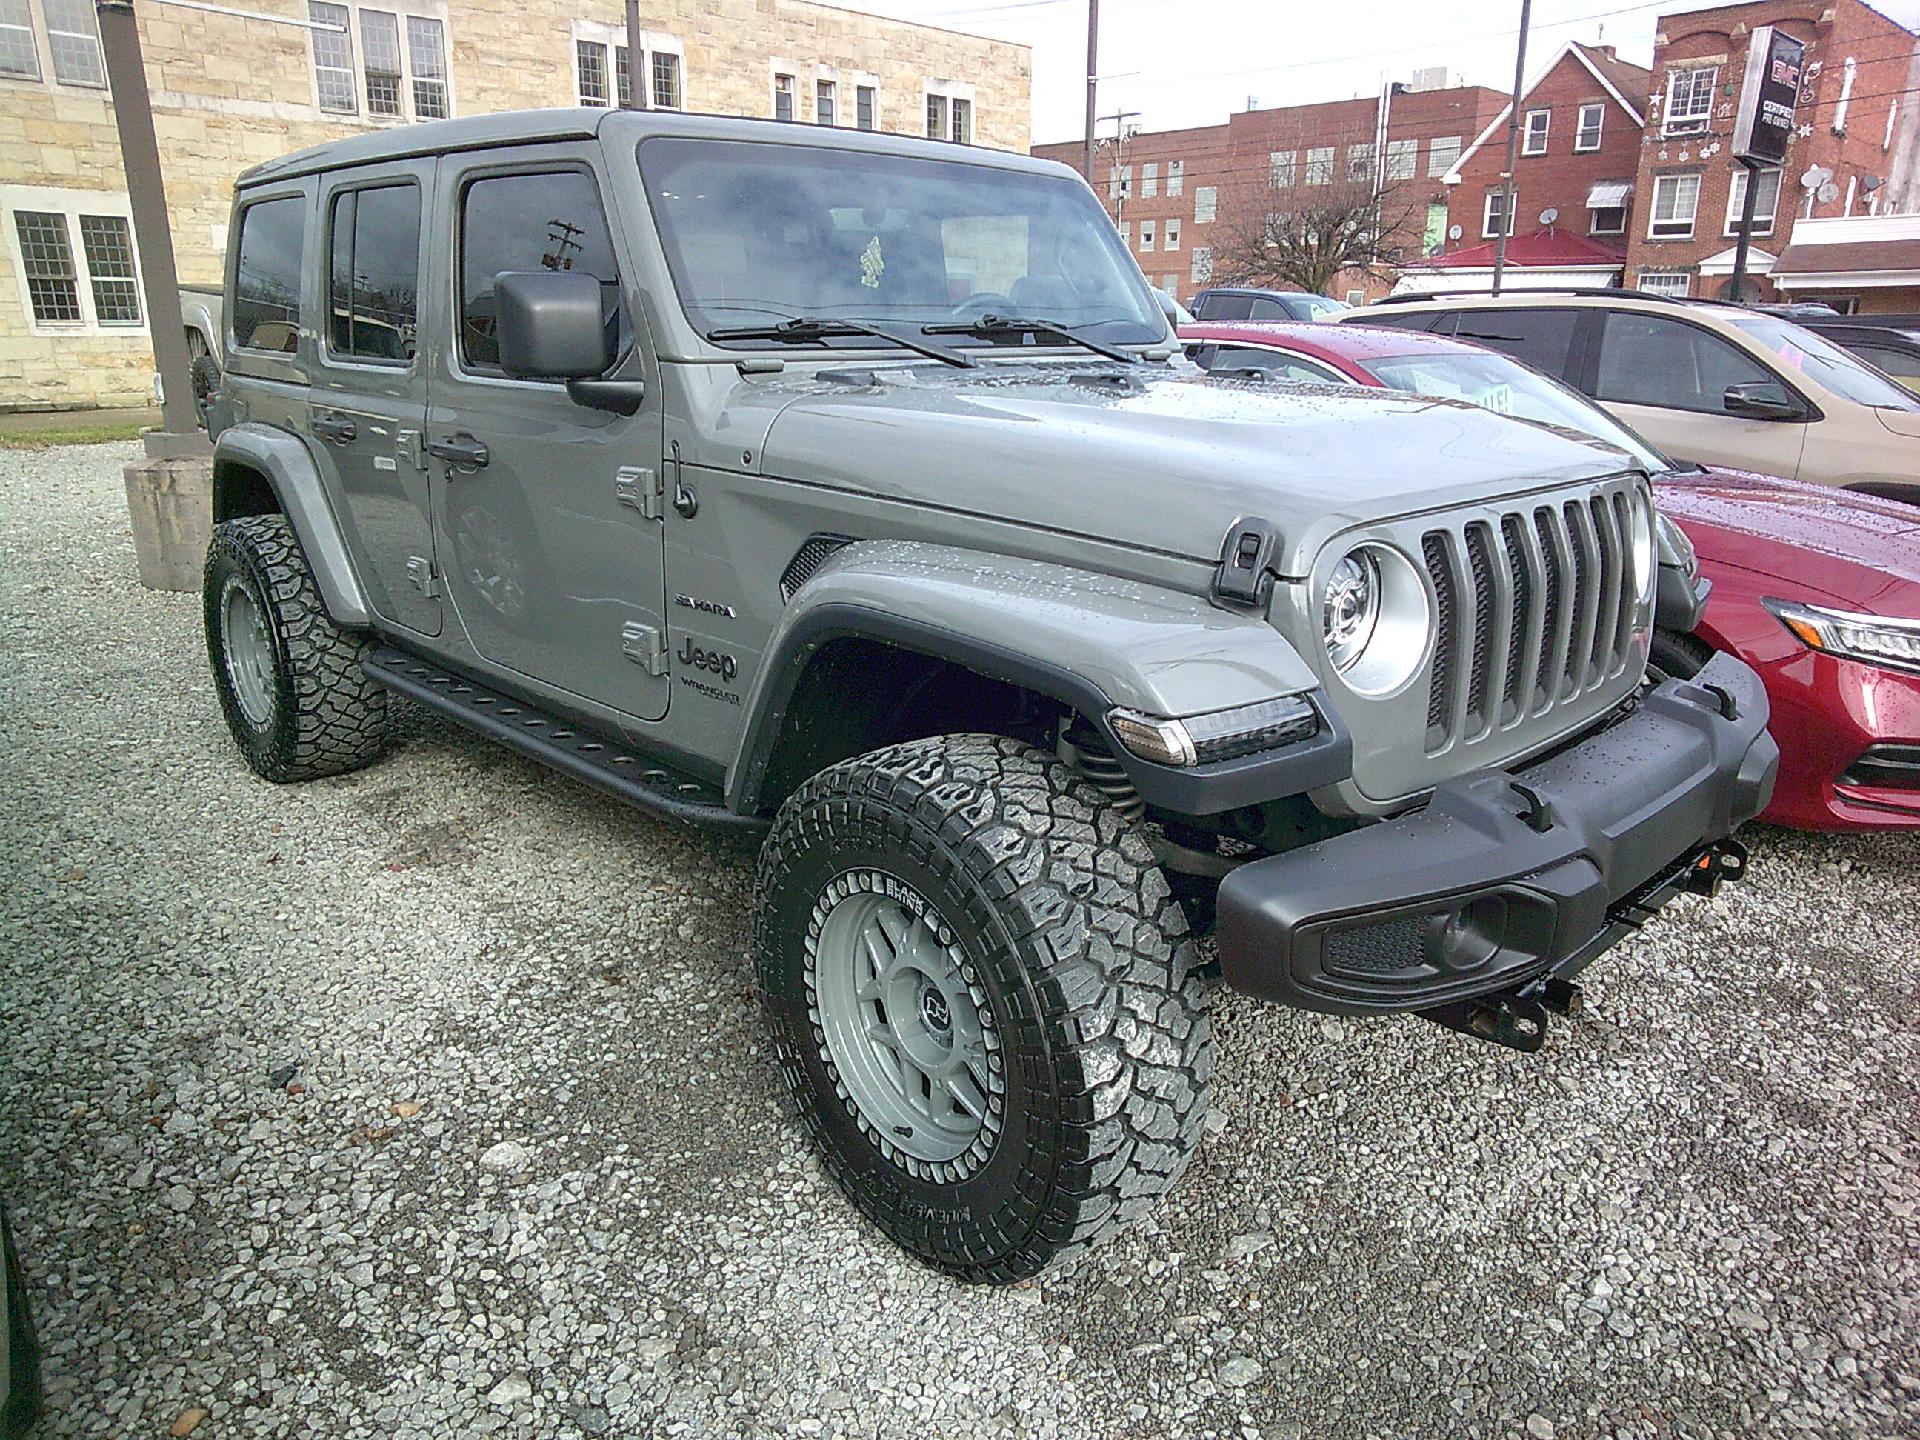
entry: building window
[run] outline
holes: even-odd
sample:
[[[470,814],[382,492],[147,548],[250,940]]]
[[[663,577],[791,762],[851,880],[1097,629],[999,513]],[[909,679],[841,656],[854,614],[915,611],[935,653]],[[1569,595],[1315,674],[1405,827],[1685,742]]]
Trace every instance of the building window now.
[[[1274,189],[1291,189],[1297,182],[1297,150],[1269,152],[1268,185]]]
[[[38,81],[41,77],[37,46],[27,0],[0,0],[0,75]]]
[[[1305,184],[1310,185],[1320,185],[1332,183],[1334,152],[1333,147],[1317,147],[1307,150],[1305,173]]]
[[[786,121],[794,121],[796,114],[795,108],[796,78],[790,74],[775,74],[773,81],[774,119]]]
[[[1657,272],[1651,273],[1643,271],[1637,276],[1636,289],[1643,292],[1667,296],[1684,297],[1690,293],[1691,274],[1687,272]]]
[[[1371,182],[1374,170],[1375,148],[1371,142],[1353,144],[1348,147],[1347,158],[1347,179],[1350,183]]]
[[[1488,190],[1485,195],[1483,211],[1483,238],[1496,238],[1503,230],[1510,236],[1513,232],[1511,217],[1506,213],[1507,197],[1506,188],[1502,186]]]
[[[1110,172],[1108,197],[1110,201],[1131,198],[1132,167],[1115,165]]]
[[[1143,220],[1140,224],[1140,238],[1139,249],[1143,252],[1152,252],[1156,246],[1156,223],[1151,220]]]
[[[1159,173],[1158,164],[1154,162],[1143,163],[1141,174],[1141,198],[1156,198],[1159,193]]]
[[[1387,182],[1403,182],[1415,177],[1418,159],[1418,141],[1414,139],[1388,141],[1386,153],[1385,178]]]
[[[58,332],[142,329],[144,317],[128,207],[123,197],[96,192],[28,187],[0,187],[11,218],[6,226],[24,311],[33,329]]]
[[[1654,180],[1648,235],[1650,239],[1689,239],[1693,237],[1701,180],[1700,174],[1657,175]]]
[[[960,144],[971,144],[973,135],[972,100],[966,96],[951,94],[951,87],[946,91],[928,90],[926,98],[926,133],[929,138],[948,139]]]
[[[1590,235],[1617,235],[1625,232],[1626,211],[1624,205],[1596,207],[1590,209]]]
[[[1574,149],[1576,153],[1586,153],[1596,151],[1601,147],[1605,108],[1603,102],[1580,105]]]
[[[445,118],[450,114],[447,92],[443,25],[439,19],[410,15],[407,19],[409,61],[412,73],[412,89],[415,119]]]
[[[944,137],[947,121],[947,98],[943,95],[929,93],[926,100],[926,133],[928,138],[940,139]]]
[[[1547,153],[1551,114],[1550,109],[1535,109],[1525,112],[1521,152],[1525,156],[1539,156]]]
[[[608,46],[596,42],[576,39],[577,102],[584,107],[605,107],[609,100],[609,78],[607,72]]]
[[[1169,217],[1163,223],[1162,245],[1166,251],[1176,251],[1180,249],[1181,227],[1181,220],[1176,217]]]
[[[826,126],[836,125],[836,83],[825,79],[816,81],[815,123]]]
[[[346,6],[313,0],[308,7],[310,22],[337,28],[311,31],[318,103],[322,111],[353,114],[357,109],[349,10]]]
[[[624,44],[614,45],[614,62],[617,105],[621,108],[632,108],[634,104],[633,85],[633,71],[629,47]]]
[[[675,52],[653,49],[650,53],[650,64],[652,84],[652,107],[659,109],[676,110],[682,108],[681,56]]]
[[[1170,197],[1180,197],[1184,190],[1184,162],[1180,160],[1167,161],[1166,186],[1166,194]]]
[[[1435,137],[1430,143],[1427,170],[1428,178],[1437,178],[1445,175],[1459,159],[1462,145],[1461,136]]]
[[[1664,132],[1669,135],[1705,132],[1709,128],[1719,72],[1717,65],[1669,69],[1664,117]]]
[[[98,25],[92,0],[43,0],[43,9],[54,78],[62,83],[93,88],[105,88],[106,84]]]
[[[362,14],[362,42],[368,109],[371,115],[400,116],[403,112],[403,65],[397,18],[391,12],[367,11]]]
[[[1217,211],[1217,186],[1200,186],[1196,187],[1194,207],[1194,222],[1200,224],[1212,223],[1215,219]]]
[[[971,144],[973,132],[972,121],[972,101],[962,98],[954,97],[951,103],[952,124],[950,137],[956,144]]]
[[[1755,196],[1755,206],[1751,236],[1770,236],[1774,228],[1781,183],[1781,171],[1777,169],[1761,170]],[[1729,193],[1724,232],[1727,237],[1738,236],[1750,172],[1743,167],[1734,173]]]
[[[864,131],[874,131],[877,126],[877,87],[868,85],[858,85],[856,89],[856,127]]]
[[[1192,253],[1190,273],[1194,283],[1205,285],[1213,279],[1213,259],[1211,247],[1195,247]]]

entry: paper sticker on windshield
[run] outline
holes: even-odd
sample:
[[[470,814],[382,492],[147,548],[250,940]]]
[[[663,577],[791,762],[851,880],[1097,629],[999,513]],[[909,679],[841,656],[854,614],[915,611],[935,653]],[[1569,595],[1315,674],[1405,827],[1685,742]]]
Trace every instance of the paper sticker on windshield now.
[[[868,289],[878,289],[885,266],[880,237],[876,234],[872,236],[861,257],[861,284]]]
[[[1511,386],[1502,384],[1491,388],[1480,395],[1476,403],[1485,408],[1501,414],[1512,415],[1514,398]]]

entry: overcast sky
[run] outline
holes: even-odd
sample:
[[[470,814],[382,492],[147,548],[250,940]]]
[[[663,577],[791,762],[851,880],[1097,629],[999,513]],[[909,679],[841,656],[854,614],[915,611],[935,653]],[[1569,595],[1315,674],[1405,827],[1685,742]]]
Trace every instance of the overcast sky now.
[[[1154,130],[1220,123],[1254,97],[1261,107],[1375,94],[1383,77],[1405,80],[1416,67],[1443,65],[1469,83],[1511,89],[1520,0],[1165,0],[1101,0],[1099,112],[1140,111],[1136,125]],[[1027,43],[1034,51],[1033,142],[1076,139],[1083,131],[1087,0],[836,0],[842,5]],[[1633,5],[1626,0],[1535,0],[1529,50],[1528,77],[1568,40],[1614,44],[1625,60],[1648,64],[1657,15],[1695,7],[1678,0]],[[1879,0],[1877,8],[1910,27],[1920,26],[1920,0]]]

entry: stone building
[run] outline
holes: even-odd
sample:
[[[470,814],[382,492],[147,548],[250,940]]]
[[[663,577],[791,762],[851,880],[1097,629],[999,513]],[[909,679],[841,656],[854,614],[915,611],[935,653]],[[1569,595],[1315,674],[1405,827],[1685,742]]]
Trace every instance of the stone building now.
[[[223,269],[231,182],[244,168],[287,151],[360,131],[448,116],[542,106],[610,104],[628,95],[648,106],[925,134],[1021,152],[1029,142],[1031,59],[1028,47],[798,0],[643,0],[644,33],[627,36],[621,0],[241,0],[233,7],[305,23],[289,25],[137,0],[141,34],[182,284],[218,284]],[[123,172],[91,0],[0,0],[0,410],[147,404],[153,374]]]

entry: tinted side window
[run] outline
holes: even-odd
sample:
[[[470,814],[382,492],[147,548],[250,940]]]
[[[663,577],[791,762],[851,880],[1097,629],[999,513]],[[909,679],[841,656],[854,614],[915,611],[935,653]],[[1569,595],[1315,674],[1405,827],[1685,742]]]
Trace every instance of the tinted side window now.
[[[1297,318],[1283,302],[1268,298],[1253,298],[1250,311],[1246,317],[1256,321],[1287,321]]]
[[[1579,314],[1572,309],[1502,310],[1458,312],[1453,334],[1460,339],[1471,341],[1503,352],[1557,379],[1565,380]]]
[[[1282,379],[1320,383],[1345,383],[1343,378],[1330,370],[1305,359],[1264,349],[1246,347],[1220,346],[1207,368],[1214,371],[1258,370]]]
[[[477,369],[499,369],[494,300],[495,277],[502,272],[583,271],[601,280],[604,313],[617,350],[624,349],[623,320],[612,244],[593,178],[584,172],[568,170],[492,177],[473,181],[463,194],[461,219],[460,350],[464,364]]]
[[[292,196],[247,206],[241,213],[232,325],[236,343],[243,347],[292,354],[298,345],[300,283],[307,198]]]
[[[330,228],[329,345],[334,354],[375,361],[408,362],[415,352],[421,191],[410,183],[345,192],[335,197]]]
[[[1884,371],[1910,388],[1920,389],[1920,352],[1910,352],[1856,342],[1850,348],[1860,358]]]
[[[1211,293],[1201,298],[1200,308],[1196,310],[1196,318],[1212,320],[1231,320],[1248,318],[1251,307],[1251,297],[1217,293]]]
[[[1450,314],[1436,317],[1433,311],[1416,305],[1368,307],[1363,324],[1377,326],[1417,331],[1438,330],[1449,327],[1454,317]]]
[[[1736,346],[1702,329],[1667,317],[1634,313],[1608,313],[1605,317],[1595,398],[1605,401],[1723,414],[1725,389],[1736,384],[1778,379]]]

